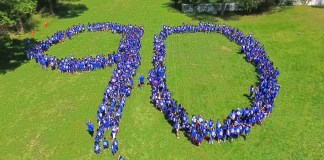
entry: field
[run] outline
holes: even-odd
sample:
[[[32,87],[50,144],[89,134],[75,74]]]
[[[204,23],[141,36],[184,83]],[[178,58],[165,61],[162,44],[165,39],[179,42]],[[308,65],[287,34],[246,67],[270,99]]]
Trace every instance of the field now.
[[[232,142],[210,145],[205,140],[201,148],[191,144],[182,134],[180,140],[176,139],[163,115],[149,103],[150,87],[146,85],[143,90],[135,88],[127,101],[120,127],[121,132],[119,136],[120,149],[118,153],[129,159],[324,159],[324,107],[324,8],[304,6],[287,7],[268,13],[224,19],[203,15],[186,15],[170,7],[169,0],[126,0],[122,2],[115,0],[101,0],[91,1],[83,0],[67,1],[70,11],[55,17],[44,17],[38,14],[33,17],[38,23],[35,35],[27,34],[13,37],[21,40],[27,37],[42,40],[56,31],[81,23],[110,21],[125,24],[143,25],[145,29],[141,50],[142,62],[137,74],[146,74],[153,67],[151,63],[154,34],[159,34],[163,24],[172,26],[184,23],[196,24],[200,21],[208,21],[229,24],[247,33],[251,32],[263,43],[270,58],[280,70],[279,82],[281,88],[273,114],[267,119],[262,127],[258,126],[253,128],[249,138],[245,141],[241,138]],[[19,64],[3,69],[0,74],[0,159],[116,159],[109,150],[97,156],[93,151],[93,139],[87,134],[85,122],[90,119],[96,121],[96,111],[114,68],[81,74],[62,74],[56,71],[44,70],[33,61],[23,61]],[[224,119],[232,109],[249,105],[248,99],[244,95],[249,93],[249,86],[257,81],[253,66],[244,61],[243,55],[238,54],[239,47],[218,34],[199,34],[174,35],[167,39],[167,49],[168,83],[175,98],[187,108],[190,114],[200,114],[217,119]],[[108,33],[85,33],[65,43],[52,47],[49,54],[61,57],[72,55],[79,57],[100,53],[107,54],[117,49],[120,35]],[[50,23],[48,29],[43,26],[44,22]],[[9,63],[15,63],[15,59],[11,58]],[[14,54],[19,57],[21,51]]]

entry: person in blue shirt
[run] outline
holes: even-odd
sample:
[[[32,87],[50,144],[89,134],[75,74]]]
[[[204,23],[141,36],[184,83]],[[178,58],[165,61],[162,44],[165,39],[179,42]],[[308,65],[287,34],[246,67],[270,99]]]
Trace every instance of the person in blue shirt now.
[[[203,137],[202,133],[198,133],[197,140],[198,146],[200,147],[202,143],[203,139]]]
[[[176,120],[174,127],[176,134],[177,138],[180,139],[179,134],[180,124],[178,120]]]
[[[224,142],[227,142],[225,141],[230,139],[230,132],[229,128],[226,128],[225,131]]]
[[[221,129],[219,129],[217,133],[218,142],[219,144],[222,139],[224,140],[223,137],[223,130]]]
[[[196,132],[195,126],[190,127],[192,128],[191,134],[191,138],[192,142],[196,142],[197,130]]]
[[[118,140],[116,138],[113,140],[112,147],[112,154],[115,155],[118,150]]]
[[[126,160],[126,158],[120,155],[118,156],[118,160]]]
[[[31,46],[31,42],[30,39],[27,38],[25,42],[26,42],[27,46]]]
[[[209,144],[213,144],[214,142],[214,140],[216,136],[216,130],[213,126],[211,129],[211,130],[209,142]]]
[[[89,120],[86,124],[88,128],[88,131],[91,136],[92,137],[93,137],[94,131],[94,124]]]
[[[141,74],[141,76],[139,78],[139,85],[142,90],[144,88],[145,78],[143,74]]]
[[[254,88],[251,84],[250,89],[250,95],[249,96],[251,100],[254,92]]]
[[[99,143],[97,143],[94,147],[94,151],[97,155],[98,154],[101,152]]]
[[[234,139],[235,135],[235,128],[233,126],[229,128],[230,133],[229,140],[231,143]]]
[[[245,141],[248,136],[250,132],[250,126],[246,125],[248,126],[245,126]]]
[[[109,142],[105,137],[104,140],[103,144],[104,150],[109,149]]]
[[[114,139],[116,138],[116,135],[118,131],[118,128],[115,124],[112,128],[112,132],[111,132],[113,140]]]

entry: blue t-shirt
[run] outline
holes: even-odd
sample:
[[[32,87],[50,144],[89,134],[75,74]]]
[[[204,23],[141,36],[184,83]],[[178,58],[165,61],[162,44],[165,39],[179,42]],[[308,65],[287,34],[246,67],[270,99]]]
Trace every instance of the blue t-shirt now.
[[[87,123],[88,129],[88,131],[92,132],[93,130],[94,132],[94,127],[93,123]]]
[[[104,147],[107,148],[109,147],[109,142],[110,141],[106,140],[104,142]]]
[[[198,142],[200,142],[204,139],[203,138],[201,134],[198,134]]]
[[[249,134],[250,130],[250,128],[251,127],[247,126],[245,128],[245,134]]]
[[[174,126],[174,129],[179,129],[180,127],[180,126],[179,122],[176,122]]]
[[[140,83],[142,83],[143,85],[145,77],[142,75],[139,77]]]

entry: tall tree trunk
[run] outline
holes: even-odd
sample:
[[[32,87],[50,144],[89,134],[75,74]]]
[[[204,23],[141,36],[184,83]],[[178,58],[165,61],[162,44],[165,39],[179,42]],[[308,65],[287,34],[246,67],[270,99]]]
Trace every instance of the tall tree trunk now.
[[[225,4],[225,0],[222,1],[221,12],[221,16],[224,16],[225,8],[226,10]]]
[[[18,18],[17,30],[22,33],[24,33],[24,25],[22,19],[23,18]]]
[[[53,8],[53,4],[52,0],[48,0],[50,12],[51,15],[54,15]]]

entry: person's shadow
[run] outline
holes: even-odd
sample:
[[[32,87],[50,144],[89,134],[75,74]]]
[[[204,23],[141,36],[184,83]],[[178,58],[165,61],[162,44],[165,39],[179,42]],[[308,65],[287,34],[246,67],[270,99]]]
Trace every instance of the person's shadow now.
[[[250,100],[250,96],[247,94],[243,94],[243,96],[247,98],[249,100]]]
[[[36,44],[36,40],[34,38],[30,39],[12,39],[8,36],[10,35],[3,34],[1,35],[0,36],[0,74],[4,74],[10,71],[12,71],[16,69],[22,65],[24,63],[28,61],[28,59],[25,53],[25,51],[33,45]],[[30,40],[29,41],[29,42],[26,41]]]
[[[94,131],[92,131],[86,130],[89,134],[92,138],[94,134]]]

